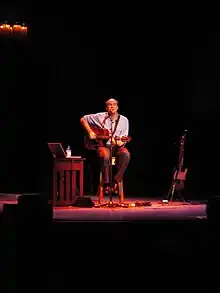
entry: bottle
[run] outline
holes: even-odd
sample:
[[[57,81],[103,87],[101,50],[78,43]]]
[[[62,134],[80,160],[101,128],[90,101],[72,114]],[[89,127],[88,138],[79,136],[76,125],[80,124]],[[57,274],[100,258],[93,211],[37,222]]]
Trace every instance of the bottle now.
[[[66,150],[66,157],[69,158],[71,157],[71,149],[69,145],[68,146]]]

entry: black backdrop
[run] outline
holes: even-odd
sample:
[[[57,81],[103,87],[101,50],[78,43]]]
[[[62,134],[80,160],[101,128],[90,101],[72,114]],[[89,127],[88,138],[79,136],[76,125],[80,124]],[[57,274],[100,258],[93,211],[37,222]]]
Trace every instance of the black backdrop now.
[[[47,147],[47,141],[61,141],[65,147],[70,144],[74,155],[84,155],[83,134],[79,121],[80,117],[86,113],[92,113],[104,110],[105,97],[109,95],[117,95],[120,105],[120,112],[129,118],[132,141],[129,145],[132,160],[125,177],[127,194],[142,196],[156,196],[168,191],[172,174],[172,169],[176,166],[179,152],[176,146],[184,129],[189,129],[185,153],[185,163],[189,170],[187,188],[190,195],[199,198],[208,196],[214,192],[218,192],[218,170],[219,152],[218,137],[219,57],[218,32],[214,23],[215,17],[208,14],[207,9],[200,7],[190,7],[186,8],[162,6],[153,9],[150,15],[141,9],[127,13],[114,9],[97,14],[89,12],[89,8],[78,14],[76,9],[69,12],[65,10],[47,13],[40,10],[17,9],[9,7],[1,9],[1,18],[12,21],[25,20],[29,23],[29,36],[27,40],[1,39],[1,118],[1,174],[0,192],[36,192],[49,187],[51,182],[51,157]],[[90,191],[89,171],[86,163],[85,170],[85,190]]]

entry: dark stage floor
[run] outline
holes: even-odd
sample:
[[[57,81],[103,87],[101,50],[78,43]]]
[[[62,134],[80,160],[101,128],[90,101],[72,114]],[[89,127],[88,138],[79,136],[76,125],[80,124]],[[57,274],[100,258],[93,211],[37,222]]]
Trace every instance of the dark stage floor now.
[[[162,204],[161,199],[140,198],[136,198],[132,198],[126,199],[124,203],[129,205],[129,208],[123,207],[110,208],[108,207],[93,207],[91,208],[67,206],[63,207],[55,207],[53,210],[53,217],[54,221],[128,221],[161,220],[200,220],[206,218],[206,202],[192,201],[187,204],[180,202],[171,202],[167,204]],[[19,194],[0,194],[0,212],[2,212],[5,204],[16,204]],[[97,196],[89,196],[95,204],[97,206]],[[131,207],[135,203],[144,204],[141,206]],[[144,206],[148,201],[151,205],[149,206]],[[108,198],[106,198],[104,203],[108,203]],[[113,199],[114,203],[117,203],[117,199]]]
[[[43,287],[52,288],[133,288],[189,288],[194,287],[199,288],[209,286],[208,275],[212,269],[211,262],[215,261],[219,245],[214,236],[210,232],[206,218],[206,203],[193,201],[189,204],[173,203],[162,205],[160,199],[140,198],[130,198],[124,202],[131,203],[138,201],[152,202],[152,206],[147,206],[128,208],[96,208],[58,207],[54,208],[52,225],[44,222],[38,222],[29,223],[28,218],[20,226],[12,221],[3,220],[5,224],[1,226],[1,235],[3,240],[0,244],[8,268],[3,267],[3,279],[10,284],[13,273],[16,286],[20,282],[24,286],[29,282],[29,288]],[[0,194],[0,207],[2,212],[5,204],[17,204],[17,194]],[[96,197],[91,196],[92,200],[96,201]]]

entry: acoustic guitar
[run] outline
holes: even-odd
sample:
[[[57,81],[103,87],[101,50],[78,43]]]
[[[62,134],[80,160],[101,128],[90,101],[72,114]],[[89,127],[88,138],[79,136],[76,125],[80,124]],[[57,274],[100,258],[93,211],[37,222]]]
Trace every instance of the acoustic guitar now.
[[[84,137],[84,143],[85,147],[89,150],[94,150],[98,147],[101,146],[105,146],[107,142],[110,138],[109,131],[106,129],[91,125],[90,126],[91,130],[96,134],[96,138],[94,139],[90,139],[89,135],[87,133]],[[114,140],[120,140],[125,143],[125,142],[129,142],[131,141],[131,137],[129,136],[124,136],[120,137],[118,136],[114,136]]]

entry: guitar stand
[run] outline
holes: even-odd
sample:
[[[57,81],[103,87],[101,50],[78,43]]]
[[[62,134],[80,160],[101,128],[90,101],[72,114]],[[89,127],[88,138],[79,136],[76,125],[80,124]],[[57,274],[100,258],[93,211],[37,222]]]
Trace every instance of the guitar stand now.
[[[175,172],[173,178],[172,184],[169,190],[167,197],[163,200],[162,201],[163,204],[168,204],[168,203],[173,201],[175,191],[177,194],[177,196],[183,204],[189,204],[189,202],[185,200],[180,191],[184,189],[184,183],[187,171],[187,169],[186,168],[184,172],[182,172],[183,163],[184,161],[185,143],[186,131],[188,130],[185,130],[184,133],[181,138],[180,143],[180,149],[178,161],[178,166],[175,170]]]
[[[163,203],[167,204],[165,203],[173,202],[174,195],[176,192],[176,198],[179,198],[180,202],[182,202],[184,204],[188,204],[190,203],[186,201],[182,195],[181,190],[182,190],[185,188],[183,187],[179,189],[175,186],[178,184],[181,184],[181,181],[177,179],[177,176],[179,175],[175,175],[173,181],[173,182],[170,188],[167,196],[166,199],[162,200],[162,204]],[[176,173],[177,174],[178,174],[177,170]]]

